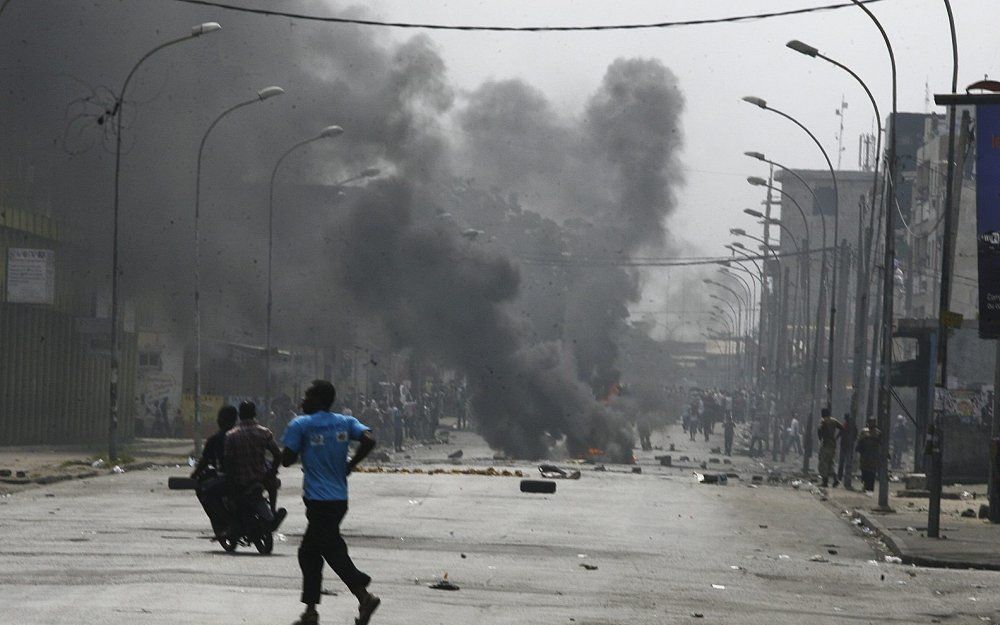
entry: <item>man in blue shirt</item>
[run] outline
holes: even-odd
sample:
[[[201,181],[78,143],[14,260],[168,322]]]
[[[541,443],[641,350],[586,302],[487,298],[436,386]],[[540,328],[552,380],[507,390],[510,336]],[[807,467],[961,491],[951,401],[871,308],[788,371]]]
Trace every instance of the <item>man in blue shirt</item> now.
[[[359,615],[355,622],[359,625],[366,625],[381,600],[367,590],[372,578],[356,568],[348,553],[347,546],[338,529],[348,509],[347,476],[377,445],[368,428],[353,417],[330,412],[336,397],[335,387],[329,381],[315,380],[306,391],[302,404],[304,414],[291,421],[285,432],[282,465],[288,468],[301,458],[304,473],[303,494],[308,522],[298,553],[298,558],[303,577],[302,601],[307,608],[295,625],[314,625],[318,623],[317,605],[320,601],[324,558],[359,601]],[[349,444],[351,440],[360,442],[355,455],[348,461]]]

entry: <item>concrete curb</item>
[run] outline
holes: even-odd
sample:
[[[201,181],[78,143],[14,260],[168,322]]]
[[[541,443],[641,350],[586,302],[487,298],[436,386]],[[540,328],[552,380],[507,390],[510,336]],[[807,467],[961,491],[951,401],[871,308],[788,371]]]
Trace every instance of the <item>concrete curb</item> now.
[[[968,569],[1000,571],[1000,562],[976,562],[957,559],[942,558],[931,556],[914,554],[908,550],[905,541],[880,523],[875,516],[856,508],[853,512],[854,517],[860,519],[861,523],[881,539],[893,554],[901,559],[903,564],[909,564],[931,568]]]

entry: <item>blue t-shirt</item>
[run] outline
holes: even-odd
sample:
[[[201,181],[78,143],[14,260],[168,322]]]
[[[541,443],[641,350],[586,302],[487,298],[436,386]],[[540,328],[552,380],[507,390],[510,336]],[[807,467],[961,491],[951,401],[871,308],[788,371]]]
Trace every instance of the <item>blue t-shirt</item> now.
[[[321,411],[310,415],[298,416],[290,422],[285,432],[283,440],[285,447],[299,454],[304,471],[303,495],[306,500],[335,501],[348,500],[347,473],[347,455],[350,440],[358,441],[369,428],[359,422],[355,417]]]

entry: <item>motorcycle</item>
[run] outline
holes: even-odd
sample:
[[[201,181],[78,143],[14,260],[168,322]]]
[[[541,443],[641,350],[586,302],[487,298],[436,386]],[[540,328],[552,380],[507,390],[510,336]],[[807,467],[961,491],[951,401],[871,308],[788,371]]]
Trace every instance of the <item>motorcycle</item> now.
[[[219,479],[225,477],[220,473],[212,472],[206,474],[200,481],[189,478],[171,477],[168,481],[168,487],[172,490],[197,490],[207,513],[211,509],[216,514],[208,513],[213,520],[213,529],[217,530],[217,540],[226,552],[234,552],[241,544],[245,547],[254,546],[260,554],[267,555],[273,551],[274,541],[274,533],[286,515],[285,508],[279,508],[276,513],[272,511],[266,488],[263,484],[255,483],[237,493],[227,492],[216,509],[205,501],[204,494],[206,488],[219,487]],[[281,482],[275,478],[278,488]],[[218,531],[220,527],[228,530]]]

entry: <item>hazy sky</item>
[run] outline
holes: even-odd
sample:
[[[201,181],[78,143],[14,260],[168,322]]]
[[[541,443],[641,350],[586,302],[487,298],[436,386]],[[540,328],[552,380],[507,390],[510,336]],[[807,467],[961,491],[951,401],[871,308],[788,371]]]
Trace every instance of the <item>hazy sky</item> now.
[[[823,61],[803,56],[784,47],[789,39],[800,39],[854,69],[873,90],[884,115],[890,110],[891,83],[888,56],[876,27],[859,8],[852,8],[743,23],[600,33],[504,33],[432,32],[455,83],[470,90],[485,80],[521,77],[542,90],[564,110],[578,115],[611,60],[621,56],[656,57],[675,72],[687,102],[682,124],[686,136],[682,156],[687,180],[679,192],[679,207],[669,225],[670,232],[705,254],[724,254],[730,227],[759,228],[741,209],[759,204],[764,195],[744,181],[747,175],[767,175],[766,167],[742,155],[747,150],[759,151],[789,166],[823,168],[823,158],[806,136],[786,120],[740,101],[743,95],[756,95],[799,119],[819,137],[835,162],[840,119],[835,113],[843,96],[848,104],[843,138],[842,169],[858,169],[858,135],[873,128],[873,113],[864,92],[847,74]],[[695,2],[679,0],[579,0],[450,2],[429,0],[377,0],[369,10],[396,21],[509,25],[630,23],[707,18],[826,5],[830,0],[718,0]],[[895,49],[899,74],[899,111],[943,110],[925,102],[928,94],[951,91],[951,48],[944,0],[884,0],[869,6],[884,24]],[[959,89],[987,74],[1000,75],[1000,49],[992,26],[1000,16],[998,0],[953,0],[959,44]],[[663,283],[691,278],[691,269],[652,270],[644,302],[635,309],[662,309]],[[394,31],[393,36],[408,36],[408,31]]]
[[[739,101],[743,95],[756,95],[798,118],[818,136],[835,160],[839,119],[834,113],[843,94],[848,104],[844,134],[843,169],[856,169],[858,135],[872,128],[873,116],[867,98],[849,76],[825,62],[800,55],[783,46],[789,39],[801,39],[856,70],[870,86],[884,112],[890,111],[890,76],[888,58],[878,30],[859,8],[844,9],[747,23],[599,33],[502,33],[432,32],[456,84],[470,89],[489,78],[523,77],[568,111],[578,113],[610,62],[620,56],[657,57],[677,74],[688,104],[682,120],[686,138],[682,158],[688,175],[672,231],[715,255],[729,239],[728,227],[754,225],[740,210],[760,202],[763,195],[743,181],[747,175],[767,175],[764,167],[742,155],[745,150],[758,150],[787,165],[822,168],[822,157],[804,134],[785,120]],[[427,22],[513,25],[630,23],[717,17],[831,4],[829,0],[652,1],[648,0],[519,0],[491,1],[377,0],[371,10],[387,18]],[[951,59],[947,19],[943,0],[885,0],[870,6],[886,27],[895,49],[899,71],[899,110],[924,112],[926,84],[932,93],[950,91]],[[989,73],[1000,76],[1000,49],[992,26],[1000,16],[998,0],[954,0],[960,56],[959,89]]]

